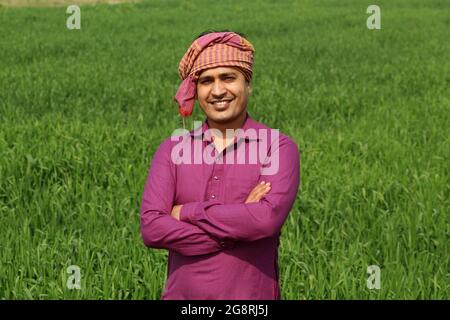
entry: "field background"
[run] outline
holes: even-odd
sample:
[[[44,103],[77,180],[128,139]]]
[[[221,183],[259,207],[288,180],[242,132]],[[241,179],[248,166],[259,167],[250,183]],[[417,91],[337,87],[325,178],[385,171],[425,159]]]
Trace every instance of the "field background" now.
[[[433,0],[375,1],[381,8],[381,30],[366,29],[367,9],[371,1],[219,1],[143,1],[138,3],[81,5],[81,30],[67,30],[65,6],[46,6],[44,1],[15,1],[0,0],[0,299],[159,299],[166,276],[166,251],[145,248],[139,232],[139,207],[147,171],[155,148],[181,124],[172,98],[180,82],[177,72],[178,62],[195,36],[208,28],[226,28],[245,33],[256,48],[253,90],[248,109],[254,118],[293,137],[302,152],[302,186],[293,209],[283,229],[279,254],[283,299],[450,299],[449,153],[450,101],[450,1]],[[69,290],[66,286],[68,265],[81,267],[81,290]],[[369,290],[366,286],[368,265],[381,267],[381,290]],[[192,120],[204,120],[198,105]]]

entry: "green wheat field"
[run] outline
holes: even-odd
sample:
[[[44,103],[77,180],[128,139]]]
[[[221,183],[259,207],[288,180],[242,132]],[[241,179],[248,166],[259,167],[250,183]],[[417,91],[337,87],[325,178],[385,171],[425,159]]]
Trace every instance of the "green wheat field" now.
[[[151,158],[159,144],[182,124],[172,98],[180,82],[177,71],[179,60],[197,34],[209,29],[229,29],[244,33],[255,46],[253,93],[247,109],[253,118],[287,134],[297,142],[301,153],[301,186],[296,202],[283,228],[279,253],[282,299],[450,299],[450,208],[449,204],[450,106],[450,2],[442,0],[352,1],[146,1],[117,4],[81,4],[81,30],[69,30],[66,26],[68,4],[77,4],[77,0],[49,4],[45,1],[0,1],[0,299],[159,299],[165,283],[167,251],[145,248],[140,234],[139,213],[141,197]],[[366,25],[368,5],[381,6],[381,30],[369,30]],[[81,290],[68,289],[68,266],[81,267]],[[381,271],[381,287],[369,289],[367,267],[375,264]],[[204,119],[198,105],[187,126]]]

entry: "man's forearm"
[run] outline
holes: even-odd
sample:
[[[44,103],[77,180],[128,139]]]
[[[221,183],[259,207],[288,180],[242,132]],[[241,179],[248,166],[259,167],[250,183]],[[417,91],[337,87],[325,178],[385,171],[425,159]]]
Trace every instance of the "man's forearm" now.
[[[191,203],[183,205],[180,215],[180,221],[184,221],[196,226],[222,241],[226,240],[241,241],[254,241],[263,238],[272,236],[279,232],[291,208],[294,201],[284,203],[272,203],[265,198],[258,203],[238,204],[226,204],[206,202],[201,202]]]
[[[213,253],[222,250],[226,247],[220,240],[215,238],[197,226],[184,222],[176,220],[168,214],[149,211],[145,211],[141,217],[141,232],[143,240],[146,246],[158,249],[165,249],[172,250],[186,256],[192,256]]]

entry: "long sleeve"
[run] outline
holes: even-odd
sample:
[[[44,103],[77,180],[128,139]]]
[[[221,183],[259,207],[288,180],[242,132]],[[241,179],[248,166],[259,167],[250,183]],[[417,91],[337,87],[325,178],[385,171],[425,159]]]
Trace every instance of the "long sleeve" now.
[[[196,202],[186,204],[181,208],[180,219],[199,227],[213,236],[223,241],[253,241],[274,235],[280,231],[295,201],[300,181],[300,155],[296,144],[287,137],[280,138],[279,145],[279,169],[276,174],[260,176],[260,180],[271,182],[271,189],[268,194],[257,203],[223,204],[218,201]]]
[[[169,249],[186,256],[190,256],[206,254],[216,252],[223,249],[219,241],[198,227],[194,225],[181,221],[177,220],[170,215],[173,206],[176,186],[175,175],[175,168],[170,158],[170,138],[160,145],[153,157],[144,189],[140,211],[141,233],[145,245],[152,248]]]

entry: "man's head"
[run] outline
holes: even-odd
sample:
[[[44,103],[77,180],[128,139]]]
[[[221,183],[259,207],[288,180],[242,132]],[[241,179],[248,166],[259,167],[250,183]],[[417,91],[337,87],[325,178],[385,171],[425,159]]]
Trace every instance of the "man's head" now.
[[[210,120],[220,123],[227,122],[245,114],[248,98],[251,92],[251,87],[253,56],[254,48],[243,35],[226,30],[227,31],[210,31],[200,34],[186,53],[180,63],[179,70],[183,82],[174,99],[179,105],[179,111],[182,116],[188,116],[192,113],[192,109],[197,97],[200,106]]]
[[[206,115],[208,119],[218,123],[228,122],[238,118],[245,114],[249,95],[251,92],[251,84],[245,78],[242,72],[237,67],[217,67],[205,70],[201,73],[197,82],[197,98],[201,108]]]

